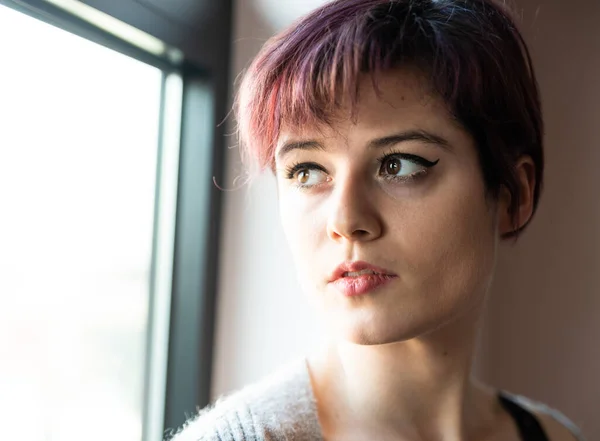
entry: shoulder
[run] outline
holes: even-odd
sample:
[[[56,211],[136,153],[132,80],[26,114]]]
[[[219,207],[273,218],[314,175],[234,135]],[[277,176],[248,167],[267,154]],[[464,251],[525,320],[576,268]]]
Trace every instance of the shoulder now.
[[[250,439],[261,440],[286,440],[293,441],[316,440],[320,438],[320,433],[316,408],[304,360],[291,363],[260,381],[233,393],[220,397],[212,404],[203,409],[193,418],[189,420],[175,434],[170,437],[170,441],[234,441]]]
[[[513,400],[535,415],[544,429],[550,441],[586,441],[580,429],[569,418],[559,411],[544,404],[521,395],[509,394]]]

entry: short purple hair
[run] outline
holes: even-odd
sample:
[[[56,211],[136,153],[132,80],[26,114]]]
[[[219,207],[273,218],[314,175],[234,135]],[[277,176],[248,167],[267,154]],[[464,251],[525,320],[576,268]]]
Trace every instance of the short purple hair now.
[[[267,42],[244,75],[235,105],[238,133],[243,160],[257,162],[260,169],[274,169],[274,152],[282,123],[293,128],[331,123],[333,114],[341,105],[341,99],[349,97],[353,112],[357,105],[359,76],[371,73],[375,89],[380,72],[403,66],[416,67],[426,76],[434,90],[442,97],[452,115],[473,137],[476,143],[487,190],[496,199],[502,186],[506,187],[512,196],[510,211],[515,226],[518,221],[519,185],[514,166],[519,156],[530,155],[535,163],[534,213],[537,207],[542,186],[544,162],[543,151],[543,124],[538,87],[528,49],[508,9],[494,0],[337,0],[322,6]],[[525,225],[505,236],[516,238]]]

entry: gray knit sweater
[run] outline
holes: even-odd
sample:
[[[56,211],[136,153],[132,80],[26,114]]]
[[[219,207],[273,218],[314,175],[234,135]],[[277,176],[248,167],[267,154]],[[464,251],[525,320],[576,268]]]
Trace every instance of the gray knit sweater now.
[[[198,415],[186,423],[170,441],[324,441],[318,419],[315,400],[305,359],[303,359],[292,363],[262,381],[247,387],[230,395],[219,398],[215,404],[200,411]],[[547,413],[570,429],[579,441],[585,441],[576,426],[562,414],[539,403],[534,402],[524,397],[513,395],[513,399],[526,408]]]

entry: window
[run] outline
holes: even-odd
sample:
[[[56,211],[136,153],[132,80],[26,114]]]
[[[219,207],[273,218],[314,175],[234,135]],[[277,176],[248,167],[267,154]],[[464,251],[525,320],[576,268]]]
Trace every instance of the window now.
[[[0,412],[3,421],[2,438],[26,441],[141,440],[153,369],[160,372],[161,354],[166,354],[166,339],[156,339],[168,327],[168,318],[157,320],[152,305],[165,291],[169,296],[175,211],[179,132],[178,115],[181,105],[181,80],[160,69],[0,5],[0,42],[4,62],[0,75]],[[161,127],[164,107],[170,105],[168,126]],[[158,312],[168,317],[168,296]],[[157,194],[161,195],[161,209],[156,212]],[[161,251],[166,257],[162,266],[160,260]],[[155,347],[159,355],[146,351]]]

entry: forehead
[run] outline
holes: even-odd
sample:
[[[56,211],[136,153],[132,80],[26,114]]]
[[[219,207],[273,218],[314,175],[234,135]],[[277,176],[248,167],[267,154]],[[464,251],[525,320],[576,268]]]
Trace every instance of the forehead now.
[[[432,89],[424,73],[414,69],[402,68],[384,72],[375,78],[369,74],[362,75],[359,82],[356,107],[353,109],[348,99],[342,99],[339,109],[330,116],[330,122],[299,127],[283,122],[277,144],[278,148],[289,139],[339,136],[343,134],[350,136],[356,132],[372,135],[392,129],[433,128],[441,129],[445,125],[453,125],[454,122],[443,101]]]

